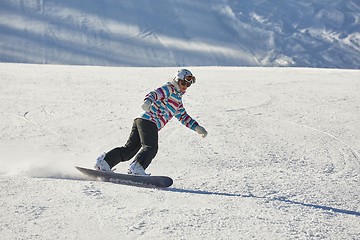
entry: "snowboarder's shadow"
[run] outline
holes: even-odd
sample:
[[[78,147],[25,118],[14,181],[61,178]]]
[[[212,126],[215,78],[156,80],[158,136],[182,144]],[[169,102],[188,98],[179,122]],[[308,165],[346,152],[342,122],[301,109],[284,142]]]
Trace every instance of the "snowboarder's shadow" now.
[[[222,196],[239,197],[245,197],[245,195],[239,194],[227,193],[217,192],[213,192],[201,190],[200,190],[183,189],[170,187],[163,190],[168,191],[182,193],[196,194],[201,195],[215,195]]]
[[[295,201],[280,197],[277,198],[265,197],[256,196],[252,194],[240,194],[234,193],[216,192],[200,190],[183,189],[177,188],[171,188],[171,187],[164,190],[168,191],[182,193],[194,194],[205,195],[219,196],[232,197],[238,197],[247,198],[262,199],[266,201],[275,201],[293,205],[297,205],[305,207],[309,207],[311,208],[318,209],[332,213],[337,213],[351,215],[356,216],[360,216],[360,212],[349,210],[331,207],[322,205],[307,203],[296,201]]]

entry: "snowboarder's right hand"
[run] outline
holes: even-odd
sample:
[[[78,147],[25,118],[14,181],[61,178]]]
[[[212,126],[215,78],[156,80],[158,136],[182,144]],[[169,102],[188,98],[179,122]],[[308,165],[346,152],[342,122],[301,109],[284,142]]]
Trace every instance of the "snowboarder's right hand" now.
[[[146,99],[142,105],[142,109],[145,111],[149,111],[151,107],[152,103],[151,101],[147,99],[147,101]]]

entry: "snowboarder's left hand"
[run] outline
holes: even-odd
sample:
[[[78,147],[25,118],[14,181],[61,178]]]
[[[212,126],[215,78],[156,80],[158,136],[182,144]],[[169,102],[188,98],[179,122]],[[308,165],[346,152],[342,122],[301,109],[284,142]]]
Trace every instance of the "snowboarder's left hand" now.
[[[195,131],[199,134],[204,138],[206,137],[208,133],[207,132],[204,127],[203,127],[199,125],[197,127],[196,125]]]

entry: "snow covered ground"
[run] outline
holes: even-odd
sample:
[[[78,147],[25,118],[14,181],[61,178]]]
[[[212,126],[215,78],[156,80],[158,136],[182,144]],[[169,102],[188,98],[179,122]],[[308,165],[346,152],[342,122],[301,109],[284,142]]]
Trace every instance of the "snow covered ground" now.
[[[176,68],[123,68],[9,64],[1,63],[0,68],[0,172],[0,234],[3,239],[360,239],[360,155],[359,101],[360,71],[352,70],[281,68],[191,67],[198,79],[197,83],[190,87],[184,98],[186,108],[209,132],[208,138],[203,139],[174,120],[160,132],[160,151],[148,169],[153,175],[168,175],[174,179],[174,185],[166,190],[143,188],[86,180],[73,165],[92,167],[96,157],[102,152],[123,144],[127,139],[133,119],[139,113],[144,94],[170,79]],[[119,164],[117,171],[124,172],[129,164]]]
[[[185,0],[139,0],[135,1],[123,0],[0,0],[0,62],[13,62],[121,66],[282,66],[341,68],[360,68],[360,0],[308,0],[304,1],[292,0],[273,0],[269,1],[259,0],[206,0],[201,1]]]

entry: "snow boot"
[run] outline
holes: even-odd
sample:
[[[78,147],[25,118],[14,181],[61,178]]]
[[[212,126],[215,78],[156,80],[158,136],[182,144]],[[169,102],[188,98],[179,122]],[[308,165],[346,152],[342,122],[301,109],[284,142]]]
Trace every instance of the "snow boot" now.
[[[94,168],[97,170],[108,172],[112,170],[111,169],[109,165],[104,159],[106,155],[106,153],[101,154],[97,159]]]
[[[133,161],[130,165],[128,170],[128,174],[137,175],[145,176],[149,176],[150,174],[145,173],[145,170],[144,169],[139,162],[135,161]]]

